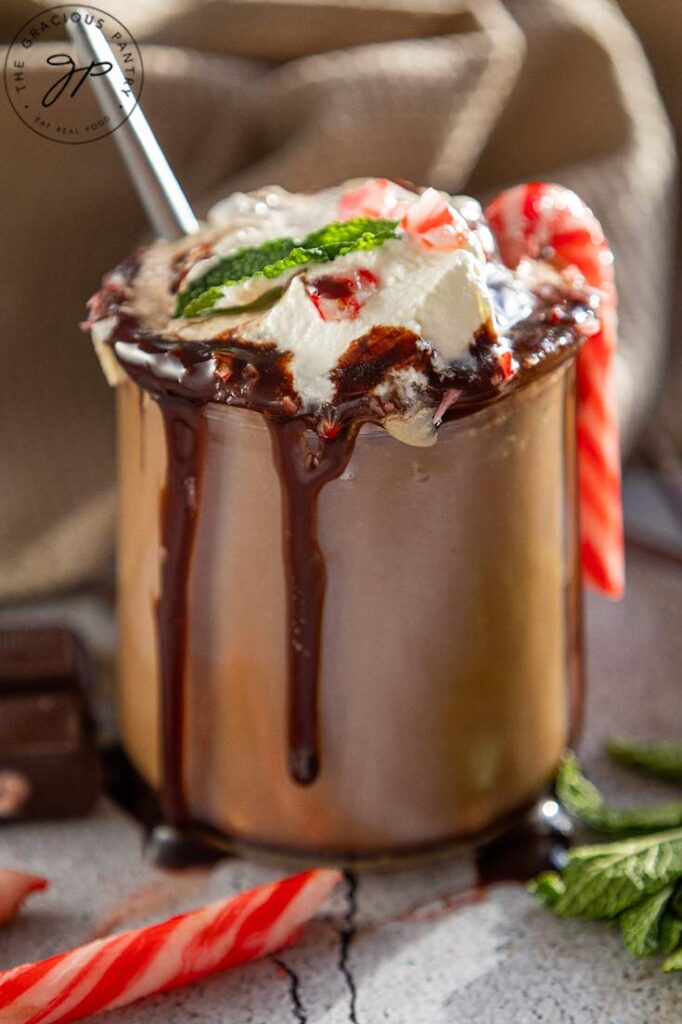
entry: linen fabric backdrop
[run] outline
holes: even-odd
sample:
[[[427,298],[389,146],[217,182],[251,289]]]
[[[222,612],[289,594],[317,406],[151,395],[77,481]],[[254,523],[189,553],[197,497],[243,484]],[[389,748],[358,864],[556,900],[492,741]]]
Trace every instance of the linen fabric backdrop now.
[[[513,182],[532,179],[556,180],[577,190],[600,216],[616,254],[622,328],[618,370],[620,411],[625,449],[630,448],[651,415],[665,362],[674,224],[675,151],[669,123],[637,34],[610,0],[289,0],[101,1],[107,11],[121,19],[141,45],[144,63],[143,107],[198,213],[231,191],[277,182],[291,189],[312,189],[364,174],[397,177],[486,198]],[[36,136],[19,121],[4,95],[0,103],[0,193],[2,197],[3,331],[0,336],[2,472],[0,492],[0,600],[24,598],[97,580],[110,567],[115,540],[115,473],[113,395],[105,383],[87,338],[77,330],[87,300],[105,272],[151,235],[111,138],[86,146],[56,145]],[[652,58],[676,54],[669,41],[682,26],[682,6],[660,0],[626,0],[627,14],[636,21]],[[0,27],[6,42],[42,4],[6,1],[0,10]],[[660,83],[674,99],[675,84],[669,70]]]

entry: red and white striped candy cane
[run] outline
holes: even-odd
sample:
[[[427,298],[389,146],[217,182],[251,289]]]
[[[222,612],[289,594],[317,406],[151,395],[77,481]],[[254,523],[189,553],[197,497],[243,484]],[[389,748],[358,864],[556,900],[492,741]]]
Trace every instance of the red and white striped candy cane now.
[[[322,869],[309,871],[247,891],[239,895],[169,919],[161,923],[102,939],[45,960],[0,972],[0,1021],[15,1024],[66,1024],[103,1010],[123,1006],[144,997],[188,984],[219,971],[274,952],[296,940],[302,927],[314,914],[341,877],[338,871]]]
[[[586,580],[596,588],[611,597],[621,597],[624,585],[624,561],[619,442],[615,397],[616,297],[612,254],[600,225],[593,213],[574,192],[556,184],[530,183],[509,189],[493,199],[486,211],[488,221],[499,242],[503,260],[513,269],[522,257],[546,260],[559,270],[576,267],[589,287],[598,291],[601,297],[599,312],[600,330],[587,339],[578,357],[578,438],[582,565]]]

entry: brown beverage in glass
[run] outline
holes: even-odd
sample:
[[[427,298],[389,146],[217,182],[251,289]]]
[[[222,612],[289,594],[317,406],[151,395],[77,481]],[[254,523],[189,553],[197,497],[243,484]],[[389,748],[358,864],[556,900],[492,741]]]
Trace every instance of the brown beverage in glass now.
[[[323,433],[304,418],[292,416],[259,360],[230,343],[225,354],[173,347],[146,331],[121,308],[111,341],[128,374],[118,382],[120,510],[119,562],[121,717],[124,748],[138,773],[159,792],[164,821],[183,835],[206,835],[235,849],[259,850],[309,859],[371,860],[409,856],[495,828],[545,791],[580,714],[580,572],[577,531],[575,358],[579,339],[569,339],[499,393],[474,396],[449,410],[433,447],[403,445],[361,411],[352,395],[352,429]],[[549,317],[518,325],[518,351],[547,346]],[[171,350],[187,371],[170,386],[162,364]],[[229,398],[212,388],[229,359]],[[240,401],[246,381],[257,380],[248,402]],[[537,306],[546,312],[556,308],[555,296]]]

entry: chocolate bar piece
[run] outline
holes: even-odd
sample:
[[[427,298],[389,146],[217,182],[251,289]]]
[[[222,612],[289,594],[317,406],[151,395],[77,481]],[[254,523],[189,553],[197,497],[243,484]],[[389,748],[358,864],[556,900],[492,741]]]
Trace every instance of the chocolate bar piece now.
[[[101,778],[92,722],[87,709],[86,694],[92,680],[92,667],[83,646],[72,632],[60,627],[0,630],[0,822],[27,819],[72,817],[84,815],[90,811],[100,791]]]

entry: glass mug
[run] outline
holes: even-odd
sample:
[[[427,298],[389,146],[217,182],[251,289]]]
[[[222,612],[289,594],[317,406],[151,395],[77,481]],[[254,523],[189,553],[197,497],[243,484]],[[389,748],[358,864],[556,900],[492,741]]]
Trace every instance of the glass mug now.
[[[287,611],[280,486],[267,422],[259,413],[215,403],[205,405],[206,451],[188,580],[180,744],[175,769],[188,821],[170,823],[239,851],[259,851],[310,860],[373,860],[414,856],[490,830],[530,805],[546,789],[581,714],[581,576],[578,541],[575,352],[550,370],[477,410],[442,425],[435,446],[421,449],[401,444],[376,425],[362,427],[346,472],[321,488],[317,532],[327,571],[321,639],[319,694],[320,769],[316,781],[304,786],[292,779],[287,762]],[[121,721],[123,746],[138,775],[158,790],[170,756],[159,678],[156,606],[160,585],[160,501],[166,475],[166,439],[159,405],[128,378],[118,389],[120,500],[119,574]]]

